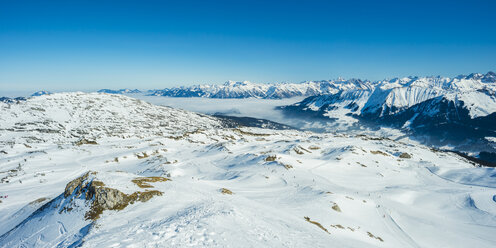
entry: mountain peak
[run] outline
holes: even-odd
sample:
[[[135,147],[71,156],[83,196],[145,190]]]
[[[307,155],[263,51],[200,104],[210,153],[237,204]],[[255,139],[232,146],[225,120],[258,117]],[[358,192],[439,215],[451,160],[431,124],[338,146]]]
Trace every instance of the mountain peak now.
[[[254,84],[249,81],[234,81],[230,80],[228,81],[223,84],[225,86],[236,87],[252,85]]]
[[[482,79],[482,82],[487,83],[496,83],[496,73],[492,71],[490,71],[484,75]]]
[[[32,94],[31,96],[38,96],[51,94],[52,93],[44,90],[40,90],[42,91],[38,91]]]

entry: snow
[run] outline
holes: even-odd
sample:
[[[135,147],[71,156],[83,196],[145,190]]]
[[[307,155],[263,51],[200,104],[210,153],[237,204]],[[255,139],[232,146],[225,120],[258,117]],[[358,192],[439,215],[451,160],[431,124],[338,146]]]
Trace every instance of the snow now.
[[[398,142],[391,140],[341,134],[320,134],[290,130],[272,130],[252,128],[231,129],[223,127],[217,119],[187,111],[158,106],[121,95],[74,93],[59,93],[31,98],[16,104],[0,103],[0,180],[0,194],[10,196],[0,202],[0,247],[64,247],[80,245],[84,247],[390,247],[493,247],[496,241],[495,169],[477,168],[464,159],[452,153],[437,152],[421,145]],[[76,201],[73,211],[61,211],[69,200],[63,196],[66,184],[88,171],[99,172],[96,177],[107,186],[129,194],[141,189],[130,181],[138,177],[163,176],[171,181],[153,183],[153,189],[164,193],[145,202],[137,202],[119,210],[107,210],[94,222],[84,218],[88,202]],[[53,199],[52,206],[31,215],[38,207]],[[75,144],[82,138],[95,140],[97,144]],[[234,194],[221,194],[220,188],[230,189]],[[401,153],[410,153],[411,159],[401,159]],[[32,202],[43,197],[49,199]]]

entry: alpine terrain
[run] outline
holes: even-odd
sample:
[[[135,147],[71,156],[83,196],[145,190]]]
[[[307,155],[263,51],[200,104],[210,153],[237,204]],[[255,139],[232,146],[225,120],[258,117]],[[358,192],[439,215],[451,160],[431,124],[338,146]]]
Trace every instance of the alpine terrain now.
[[[470,161],[454,153],[432,149],[426,146],[370,136],[334,132],[318,133],[296,130],[283,125],[258,125],[256,120],[210,116],[152,104],[123,95],[75,92],[46,94],[25,99],[4,99],[0,104],[0,247],[348,247],[494,247],[496,240],[496,170]],[[436,78],[406,78],[374,83],[359,81],[325,86],[311,83],[304,89],[293,89],[291,85],[284,86],[302,94],[319,90],[318,95],[284,108],[327,118],[339,115],[369,121],[386,121],[391,125],[415,131],[432,128],[466,130],[480,139],[494,132],[494,73],[452,79]],[[256,97],[287,96],[272,86],[266,86]],[[215,91],[220,98],[225,91]]]

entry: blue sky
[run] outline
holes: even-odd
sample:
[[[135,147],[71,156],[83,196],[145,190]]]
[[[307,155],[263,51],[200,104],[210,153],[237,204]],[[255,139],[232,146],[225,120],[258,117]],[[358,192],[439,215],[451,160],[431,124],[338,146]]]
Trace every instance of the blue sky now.
[[[333,79],[337,77],[379,79],[412,75],[437,75],[448,76],[496,70],[496,19],[494,15],[496,1],[309,1],[115,1],[44,1],[0,0],[0,91],[15,90],[88,90],[104,88],[160,88],[201,83],[221,83],[228,80],[247,80],[255,82],[271,82]]]

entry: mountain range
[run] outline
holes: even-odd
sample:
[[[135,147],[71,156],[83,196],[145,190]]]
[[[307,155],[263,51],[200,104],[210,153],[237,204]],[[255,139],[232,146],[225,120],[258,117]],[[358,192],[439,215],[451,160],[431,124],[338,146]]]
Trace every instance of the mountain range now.
[[[154,90],[148,91],[148,95],[176,97],[195,97],[218,98],[252,98],[275,99],[288,98],[298,96],[308,96],[333,93],[343,90],[354,89],[364,87],[368,87],[367,83],[363,83],[359,80],[337,81],[311,81],[299,83],[284,83],[268,84],[252,83],[248,81],[239,82],[229,81],[221,85],[200,85],[185,87],[168,88],[160,90]]]
[[[493,140],[496,135],[496,73],[490,72],[486,74],[473,74],[453,78],[431,77],[413,77],[377,82],[373,87],[366,89],[359,89],[343,90],[336,93],[309,97],[300,102],[280,108],[287,114],[294,116],[302,115],[319,119],[339,121],[351,116],[362,124],[370,126],[384,126],[397,128],[430,144],[438,146],[451,146],[459,150],[475,152],[496,152]]]
[[[458,87],[470,87],[469,85],[463,86],[455,83],[463,79],[478,81],[484,83],[494,83],[496,77],[494,72],[489,72],[485,75],[476,73],[471,74],[467,76],[461,75],[454,78],[440,77],[409,77],[400,79],[396,78],[395,79],[375,81],[357,79],[343,80],[345,79],[314,81],[307,81],[299,83],[270,83],[266,84],[260,83],[252,83],[248,81],[239,82],[229,81],[221,85],[200,85],[176,87],[147,91],[148,95],[176,97],[196,97],[219,98],[253,98],[276,99],[300,96],[307,96],[335,94],[341,91],[360,90],[373,90],[378,87],[397,87],[406,86],[410,84],[421,86],[422,82],[427,83],[437,81],[437,87],[446,88],[451,86]]]

